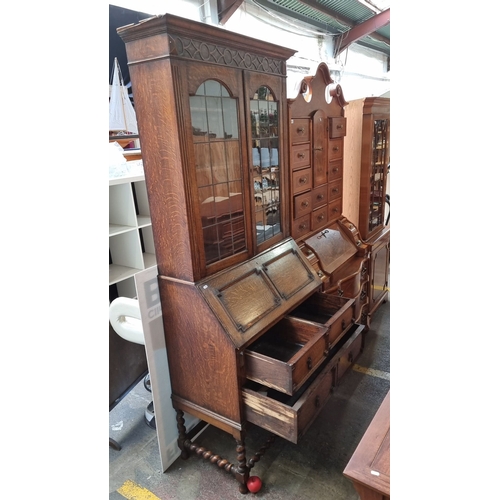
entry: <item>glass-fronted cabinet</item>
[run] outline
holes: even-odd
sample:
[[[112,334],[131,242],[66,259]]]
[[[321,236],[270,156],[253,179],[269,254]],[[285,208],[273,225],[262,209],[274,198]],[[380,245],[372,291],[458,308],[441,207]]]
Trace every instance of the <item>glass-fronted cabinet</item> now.
[[[384,223],[386,177],[386,173],[388,162],[388,143],[389,119],[375,119],[373,123],[372,158],[371,164],[370,187],[370,198],[368,222],[368,231],[372,232],[378,228],[382,227]]]
[[[359,216],[359,229],[361,237],[365,240],[369,240],[385,228],[386,206],[387,171],[390,160],[390,98],[371,97],[363,99],[362,117],[360,181]]]
[[[126,44],[134,90],[134,98],[141,135],[141,140],[159,274],[178,279],[194,282],[245,261],[288,237],[286,206],[283,210],[283,165],[288,155],[283,129],[286,124],[286,60],[294,54],[293,50],[219,29],[215,29],[171,15],[164,15],[160,19],[118,30]],[[153,54],[144,50],[144,58],[135,63],[136,50],[143,50],[142,39],[155,39]]]
[[[278,103],[270,88],[266,86],[260,86],[250,100],[251,137],[252,147],[252,182],[254,197],[254,207],[257,243],[259,245],[281,233],[280,186],[280,141],[278,107]]]
[[[230,96],[226,87],[220,82],[213,80],[207,80],[198,87],[195,95],[190,97],[191,125],[195,159],[196,183],[197,187],[206,264],[209,265],[246,249],[248,245],[245,230],[245,216],[243,208],[243,166],[241,160],[242,155],[239,138],[238,116],[236,99]]]

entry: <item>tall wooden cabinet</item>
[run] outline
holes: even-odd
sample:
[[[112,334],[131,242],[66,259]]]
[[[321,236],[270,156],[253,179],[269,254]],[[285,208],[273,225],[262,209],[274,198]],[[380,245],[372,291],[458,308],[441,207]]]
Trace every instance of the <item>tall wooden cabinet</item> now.
[[[335,171],[338,137],[320,136],[328,131],[329,115],[320,113],[303,125],[309,136],[309,155],[316,155],[317,148],[325,148],[311,166],[298,167],[290,161],[288,107],[285,90],[286,61],[295,51],[168,14],[117,29],[125,43],[137,115],[158,271],[158,277],[174,407],[177,412],[180,448],[185,459],[192,451],[233,475],[240,482],[240,491],[246,494],[249,472],[262,453],[246,459],[245,434],[248,423],[256,424],[276,435],[297,443],[363,348],[363,326],[357,323],[359,304],[346,293],[321,293],[325,286],[334,289],[345,275],[334,277],[338,265],[350,265],[362,244],[356,229],[333,210],[337,203],[338,175]],[[184,426],[184,411],[231,434],[236,440],[236,464],[193,443]],[[294,206],[302,207],[300,197],[309,182],[311,196],[323,192],[324,202],[315,204],[314,217],[324,210],[325,218],[314,221],[309,213],[309,230],[296,239]]]
[[[346,114],[350,105],[345,101],[341,87],[332,80],[327,65],[320,62],[315,75],[303,78],[297,96],[288,99],[290,136],[290,211],[292,219],[291,233],[316,269],[323,282],[322,292],[355,300],[355,321],[366,324],[368,316],[368,248],[363,242],[356,225],[344,216],[343,207],[344,153],[344,142],[349,125]]]
[[[345,201],[345,212],[356,222],[361,237],[368,247],[370,253],[369,266],[369,298],[368,325],[373,314],[380,305],[386,299],[389,292],[388,280],[389,274],[390,242],[390,227],[386,225],[387,216],[386,209],[386,195],[388,168],[390,160],[390,98],[371,97],[351,101],[346,109],[346,115],[349,125],[349,130],[346,136],[345,145],[347,166],[352,176],[344,185]]]

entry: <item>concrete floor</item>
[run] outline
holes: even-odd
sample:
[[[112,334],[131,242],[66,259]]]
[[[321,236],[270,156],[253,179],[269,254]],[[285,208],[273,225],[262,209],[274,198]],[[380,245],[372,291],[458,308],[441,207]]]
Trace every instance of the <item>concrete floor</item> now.
[[[225,500],[249,498],[300,500],[359,500],[358,495],[349,480],[343,476],[343,471],[367,427],[390,388],[390,303],[388,300],[374,315],[371,328],[366,337],[365,349],[352,369],[348,372],[318,417],[297,445],[278,437],[251,471],[251,475],[258,475],[264,484],[257,494],[240,495],[237,483],[232,475],[197,456],[192,456],[187,460],[177,459],[166,472],[162,473],[156,434],[145,422],[144,411],[152,397],[141,381],[109,414],[109,436],[121,444],[121,451],[109,448],[109,500],[198,500]],[[209,425],[196,440],[198,444],[232,462],[236,462],[235,441],[231,436]],[[255,426],[250,426],[246,438],[246,458],[251,458],[265,442],[269,433]]]

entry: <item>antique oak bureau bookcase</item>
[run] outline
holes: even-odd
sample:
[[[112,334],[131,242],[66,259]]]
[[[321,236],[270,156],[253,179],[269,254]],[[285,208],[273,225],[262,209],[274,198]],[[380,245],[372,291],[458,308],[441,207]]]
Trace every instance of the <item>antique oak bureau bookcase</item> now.
[[[194,452],[236,477],[241,492],[246,494],[249,472],[276,435],[296,443],[307,429],[362,348],[364,326],[356,323],[360,316],[359,293],[365,249],[354,226],[342,216],[338,181],[341,177],[342,119],[343,100],[340,87],[331,86],[327,68],[321,68],[319,77],[306,80],[296,100],[304,105],[286,101],[286,61],[295,51],[197,22],[167,14],[117,29],[126,46],[140,136],[158,270],[159,285],[171,379],[173,405],[176,410],[182,457]],[[184,411],[234,436],[238,461],[234,464],[191,441],[184,427]],[[271,438],[249,461],[246,457],[245,438],[247,422],[271,431]],[[313,161],[300,163],[292,157],[300,148]],[[316,89],[324,102],[331,99],[332,105],[317,106]]]
[[[386,211],[386,196],[388,169],[390,158],[390,98],[368,97],[351,101],[346,110],[350,128],[346,138],[347,163],[352,176],[352,182],[344,206],[344,213],[357,225],[362,240],[367,244],[370,256],[369,261],[368,315],[366,323],[369,327],[371,317],[378,308],[387,298],[389,292],[390,226],[385,224],[388,219]]]

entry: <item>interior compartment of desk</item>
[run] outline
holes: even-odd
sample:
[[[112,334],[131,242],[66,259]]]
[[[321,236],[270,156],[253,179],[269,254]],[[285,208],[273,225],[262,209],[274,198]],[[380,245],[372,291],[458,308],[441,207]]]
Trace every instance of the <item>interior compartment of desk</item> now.
[[[349,327],[353,324],[355,316],[355,299],[341,297],[319,292],[316,292],[289,313],[287,317],[297,318],[315,323],[323,326],[328,329],[328,343],[327,348],[332,349]]]
[[[326,335],[328,331],[324,326],[294,318],[285,317],[263,335],[245,351],[245,357],[246,377],[281,392],[291,395],[301,387],[307,379],[322,362],[327,354],[326,349],[327,342]]]
[[[354,324],[319,366],[298,391],[291,396],[254,381],[247,381],[242,391],[245,416],[247,420],[295,443],[302,436],[326,402],[340,379],[337,372],[339,363],[342,363],[342,375],[346,369],[346,363],[352,364],[361,350],[363,325]]]

